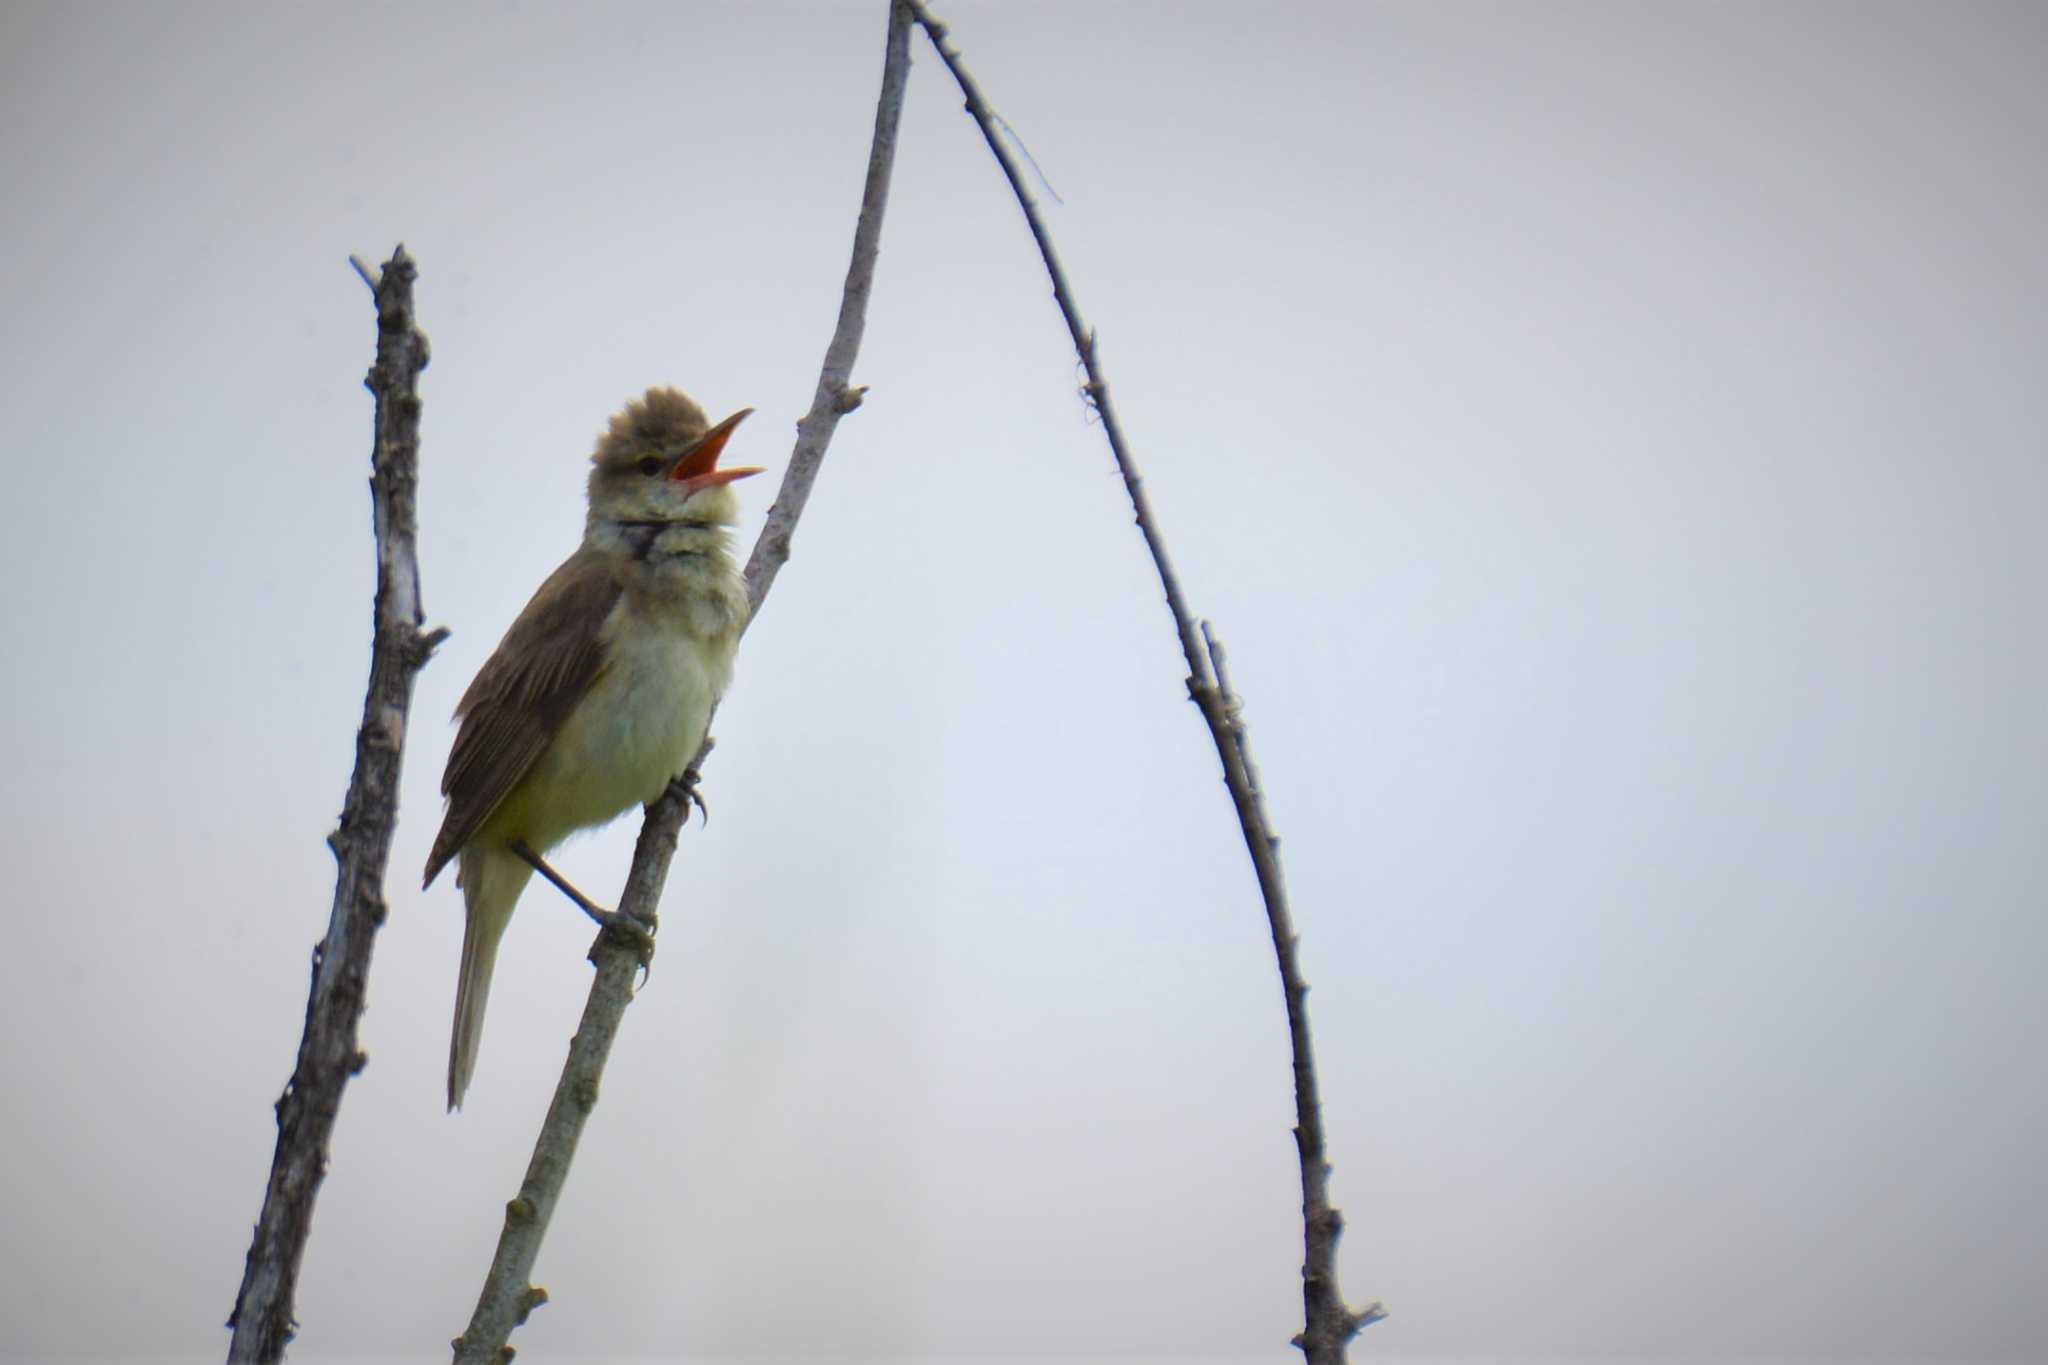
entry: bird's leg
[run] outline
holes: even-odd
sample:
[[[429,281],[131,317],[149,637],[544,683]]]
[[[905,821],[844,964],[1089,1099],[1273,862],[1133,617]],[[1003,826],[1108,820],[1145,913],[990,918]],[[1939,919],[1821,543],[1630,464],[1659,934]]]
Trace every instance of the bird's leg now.
[[[637,951],[643,971],[649,968],[654,948],[654,938],[651,930],[634,917],[600,907],[586,897],[523,840],[514,839],[509,846],[511,851],[528,864],[588,915],[602,928],[625,939]]]
[[[670,782],[668,791],[677,794],[683,805],[683,816],[686,824],[691,804],[700,812],[700,824],[708,824],[708,807],[699,789],[702,778],[701,772],[692,764]]]

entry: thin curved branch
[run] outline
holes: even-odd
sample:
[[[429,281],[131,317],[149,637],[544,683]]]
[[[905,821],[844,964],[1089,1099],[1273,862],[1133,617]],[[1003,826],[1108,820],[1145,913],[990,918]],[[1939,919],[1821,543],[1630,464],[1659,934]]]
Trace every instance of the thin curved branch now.
[[[529,1280],[588,1115],[596,1104],[604,1066],[627,1005],[639,961],[633,947],[602,934],[590,952],[597,974],[518,1196],[508,1205],[503,1230],[472,1320],[453,1346],[456,1362],[496,1362],[504,1359],[510,1334],[548,1295]],[[828,347],[810,411],[801,421],[789,468],[745,569],[753,620],[788,556],[792,537],[840,416],[858,406],[863,391],[848,384],[863,334],[909,67],[910,16],[892,2],[883,75],[863,197],[837,325]],[[647,811],[619,909],[651,930],[688,802],[674,784]],[[691,766],[700,768],[711,746],[708,739]]]
[[[1278,850],[1253,767],[1239,699],[1230,689],[1220,644],[1189,609],[1119,421],[1097,353],[1095,331],[1083,323],[1078,304],[1021,169],[1002,136],[1003,125],[947,40],[947,28],[918,0],[905,0],[954,78],[1019,203],[1053,286],[1055,297],[1087,376],[1086,395],[1097,411],[1163,589],[1188,668],[1187,688],[1211,732],[1265,905],[1285,995],[1297,1100],[1296,1136],[1303,1189],[1305,1329],[1293,1339],[1312,1365],[1342,1365],[1347,1344],[1361,1327],[1386,1315],[1377,1301],[1358,1313],[1346,1308],[1337,1284],[1335,1250],[1343,1219],[1327,1198],[1329,1169],[1302,977]]]
[[[372,288],[377,307],[378,357],[365,382],[375,397],[371,492],[378,569],[370,677],[356,747],[356,762],[339,827],[327,840],[339,863],[327,934],[315,948],[306,1020],[294,1072],[276,1108],[279,1133],[266,1192],[232,1315],[229,1362],[279,1362],[292,1335],[296,1281],[344,1087],[368,1060],[357,1046],[357,1030],[376,932],[386,917],[383,883],[396,817],[403,745],[415,678],[447,631],[422,632],[415,499],[420,408],[417,378],[428,362],[427,339],[414,324],[414,263],[401,245],[375,278],[358,259],[350,263]]]

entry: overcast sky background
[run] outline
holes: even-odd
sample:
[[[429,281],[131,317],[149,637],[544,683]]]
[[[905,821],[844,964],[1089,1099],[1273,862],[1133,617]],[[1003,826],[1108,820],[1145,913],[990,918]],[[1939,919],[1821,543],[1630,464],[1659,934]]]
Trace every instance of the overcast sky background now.
[[[2048,589],[2048,9],[2028,4],[951,4],[956,41],[1065,202],[1049,211],[1193,600],[1227,640],[1284,847],[1311,979],[1351,1297],[1390,1305],[1354,1356],[2046,1356]],[[416,253],[426,372],[421,552],[427,617],[455,632],[421,679],[360,1078],[349,1091],[304,1273],[295,1359],[436,1358],[464,1322],[588,986],[586,922],[532,889],[506,942],[470,1106],[446,1117],[441,1092],[462,914],[452,883],[417,892],[459,691],[581,527],[584,457],[608,413],[652,382],[758,412],[730,456],[780,472],[838,307],[882,55],[882,5],[74,6],[0,8],[4,532],[9,943],[1,964],[0,1357],[219,1357],[300,1026],[367,663],[370,302],[345,257]],[[1282,1004],[1250,873],[1140,544],[1019,216],[942,69],[919,40],[860,380],[785,574],[744,648],[706,783],[714,821],[683,836],[652,981],[632,1009],[537,1276],[555,1297],[515,1339],[526,1358],[1048,1355],[1288,1360],[1299,1313],[1297,1190]],[[609,899],[630,858],[634,819],[564,850],[568,875]],[[752,533],[773,488],[745,484]]]

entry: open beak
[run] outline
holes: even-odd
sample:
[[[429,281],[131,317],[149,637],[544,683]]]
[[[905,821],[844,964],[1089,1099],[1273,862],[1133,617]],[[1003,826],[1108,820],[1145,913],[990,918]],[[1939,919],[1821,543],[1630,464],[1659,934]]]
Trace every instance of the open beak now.
[[[761,467],[716,468],[716,462],[732,433],[754,409],[744,408],[715,425],[681,455],[666,477],[669,481],[683,484],[686,497],[707,488],[720,486],[763,471]]]

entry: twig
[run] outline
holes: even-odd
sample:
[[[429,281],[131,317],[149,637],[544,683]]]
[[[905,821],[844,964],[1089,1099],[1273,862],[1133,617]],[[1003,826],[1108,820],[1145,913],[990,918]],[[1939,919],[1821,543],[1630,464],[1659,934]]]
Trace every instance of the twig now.
[[[378,568],[371,667],[353,774],[339,826],[327,839],[339,865],[328,930],[314,950],[312,980],[302,1038],[294,1072],[276,1108],[279,1133],[266,1192],[233,1313],[229,1362],[279,1362],[292,1336],[295,1286],[345,1084],[368,1060],[357,1048],[357,1029],[376,931],[385,920],[384,878],[396,815],[403,745],[415,678],[447,631],[422,632],[415,511],[420,407],[417,380],[428,361],[427,340],[414,323],[414,264],[401,245],[375,278],[354,258],[351,262],[372,288],[377,305],[378,355],[365,383],[375,396],[371,491]]]
[[[909,69],[910,16],[899,4],[891,3],[885,63],[862,202],[835,331],[825,354],[811,409],[800,422],[790,465],[744,570],[754,621],[776,576],[790,557],[792,536],[840,417],[860,406],[867,388],[848,384],[862,340],[896,147],[897,132]]]
[[[1342,1365],[1347,1344],[1361,1327],[1386,1315],[1377,1301],[1358,1313],[1346,1308],[1336,1281],[1335,1246],[1343,1221],[1328,1199],[1329,1167],[1295,932],[1287,902],[1278,849],[1253,772],[1240,704],[1223,673],[1223,652],[1204,624],[1200,629],[1187,605],[1114,408],[1098,357],[1095,331],[1086,326],[1046,228],[1018,165],[999,134],[1001,124],[947,39],[947,29],[917,0],[905,0],[961,89],[965,101],[1018,200],[1053,285],[1055,297],[1088,378],[1084,391],[1100,418],[1160,580],[1189,671],[1187,686],[1212,735],[1264,900],[1286,999],[1297,1103],[1296,1135],[1303,1192],[1305,1329],[1293,1339],[1312,1365]]]
[[[633,949],[601,934],[590,953],[597,973],[518,1196],[508,1206],[500,1240],[471,1322],[453,1344],[456,1362],[499,1362],[507,1357],[509,1335],[547,1295],[529,1280],[588,1115],[597,1101],[603,1069],[625,1009],[640,959]],[[892,2],[883,75],[866,182],[837,327],[828,346],[811,410],[800,423],[790,465],[745,569],[753,620],[789,554],[791,539],[840,416],[858,406],[863,390],[848,385],[863,333],[909,66],[909,14]],[[651,931],[688,802],[680,784],[673,784],[647,811],[619,908]],[[700,768],[711,747],[708,739],[690,767]]]
[[[1024,140],[1014,127],[1000,115],[991,113],[1007,139],[1014,144],[1029,165],[1036,178],[1056,205],[1064,206],[1065,202],[1049,179]]]

